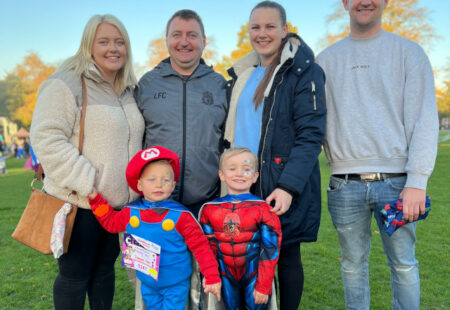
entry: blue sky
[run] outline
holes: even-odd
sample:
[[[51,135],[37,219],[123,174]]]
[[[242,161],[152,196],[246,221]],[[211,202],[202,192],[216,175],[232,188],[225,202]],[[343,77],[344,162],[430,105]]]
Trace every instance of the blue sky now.
[[[166,22],[176,10],[187,8],[197,11],[203,20],[207,36],[213,37],[215,49],[220,57],[228,54],[236,47],[237,35],[241,25],[247,22],[249,13],[258,0],[234,0],[218,1],[196,0],[127,0],[80,0],[76,1],[60,0],[2,0],[0,8],[0,24],[2,44],[0,50],[0,79],[13,69],[29,51],[37,52],[45,63],[57,64],[75,53],[78,47],[85,23],[92,15],[109,13],[115,15],[123,22],[129,32],[135,64],[143,65],[148,58],[147,46],[150,41],[163,35]],[[279,0],[287,12],[288,21],[299,28],[299,33],[317,54],[321,49],[319,42],[327,30],[326,17],[333,12],[334,5],[338,0]],[[433,67],[438,69],[450,63],[450,0],[421,0],[419,4],[428,10],[431,23],[441,37],[428,52]]]

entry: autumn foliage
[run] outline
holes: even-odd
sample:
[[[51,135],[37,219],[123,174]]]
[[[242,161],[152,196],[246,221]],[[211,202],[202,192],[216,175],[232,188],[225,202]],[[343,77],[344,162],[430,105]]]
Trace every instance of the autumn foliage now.
[[[151,70],[163,60],[169,56],[168,51],[166,45],[166,37],[161,37],[153,40],[149,43],[148,48],[149,58],[146,67]],[[212,38],[206,38],[206,46],[203,52],[202,58],[206,61],[205,62],[210,64],[216,61],[215,60],[216,52],[209,46],[213,46],[213,42],[214,42]]]
[[[49,66],[43,63],[38,54],[34,53],[29,53],[21,64],[17,65],[14,71],[21,80],[25,87],[24,104],[17,109],[13,115],[14,119],[20,121],[24,126],[29,127],[32,117],[37,97],[37,91],[40,84],[53,74],[56,68],[53,66]]]
[[[228,79],[230,78],[227,73],[227,70],[232,67],[233,64],[253,50],[250,42],[249,33],[249,23],[247,22],[246,24],[242,25],[238,33],[238,37],[237,48],[232,51],[229,56],[223,56],[221,62],[217,63],[214,67],[215,70],[220,73],[226,78]],[[288,28],[289,32],[298,33],[298,29],[289,22],[288,23]]]
[[[249,38],[249,23],[247,22],[246,24],[242,25],[237,35],[238,37],[237,48],[232,51],[229,56],[223,56],[220,62],[216,62],[216,53],[214,49],[209,48],[215,44],[213,38],[207,38],[206,48],[203,53],[202,57],[207,64],[214,64],[214,70],[215,70],[223,75],[228,79],[227,69],[229,69],[233,64],[252,50]],[[148,61],[146,65],[148,68],[152,69],[162,60],[169,56],[166,46],[166,39],[163,37],[152,40],[148,45],[149,57]],[[298,29],[290,23],[288,21],[288,27],[290,32],[298,33]]]
[[[0,116],[6,116],[18,122],[24,127],[29,128],[37,96],[37,90],[40,84],[52,74],[56,68],[43,62],[37,53],[31,52],[24,57],[23,61],[0,82]],[[383,14],[383,29],[395,33],[417,42],[426,49],[431,47],[433,42],[439,39],[429,21],[428,11],[424,8],[419,6],[419,0],[390,0]],[[252,50],[249,37],[248,23],[241,26],[237,34],[237,46],[228,56],[222,56],[221,60],[217,61],[213,38],[207,38],[207,43],[202,58],[209,64],[214,64],[214,69],[222,74],[228,79],[227,69]],[[349,18],[348,13],[343,7],[341,0],[336,0],[334,12],[327,19],[327,23],[333,26],[329,29],[336,29],[335,33],[328,33],[322,41],[323,48],[348,35],[349,31]],[[168,57],[168,53],[164,35],[151,41],[148,46],[149,57],[144,66],[135,66],[142,71],[151,70],[162,60]],[[450,65],[445,70],[446,76],[442,85],[436,92],[439,113],[441,117],[445,116],[450,117]],[[298,29],[288,22],[288,27],[290,32],[298,33]]]
[[[419,6],[419,0],[390,0],[383,13],[382,26],[386,31],[392,32],[419,43],[424,47],[430,47],[438,37],[429,22],[428,11],[424,8]],[[341,0],[335,2],[335,8],[333,13],[327,17],[327,24],[333,25],[337,25],[338,29],[337,33],[328,33],[323,41],[323,47],[326,47],[347,36],[350,32],[348,12],[344,8]]]
[[[55,67],[44,64],[37,53],[31,52],[25,56],[22,62],[16,66],[12,73],[8,74],[5,80],[1,81],[5,89],[4,95],[0,104],[7,108],[3,109],[11,119],[18,122],[24,127],[29,128],[37,98],[37,92],[39,85],[51,75],[55,71]]]
[[[430,23],[428,12],[425,8],[419,6],[419,0],[390,0],[383,13],[382,26],[386,31],[392,32],[418,43],[427,51],[439,37]],[[334,12],[327,17],[327,23],[331,25],[337,25],[337,32],[333,33],[328,33],[322,41],[322,47],[326,47],[347,36],[350,32],[348,12],[344,8],[341,0],[336,0]],[[450,116],[450,76],[448,73],[442,87],[436,89],[436,94],[438,106],[439,117]],[[446,71],[450,70],[447,67]]]

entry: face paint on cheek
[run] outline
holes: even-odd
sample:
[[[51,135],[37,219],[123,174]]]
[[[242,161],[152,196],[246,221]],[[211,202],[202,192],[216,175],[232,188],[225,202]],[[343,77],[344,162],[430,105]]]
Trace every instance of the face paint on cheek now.
[[[249,166],[251,166],[253,169],[253,164],[251,160],[244,159],[243,161],[244,165]],[[251,175],[255,172],[251,171],[246,171],[248,172],[244,172],[243,175],[247,176],[250,175]]]

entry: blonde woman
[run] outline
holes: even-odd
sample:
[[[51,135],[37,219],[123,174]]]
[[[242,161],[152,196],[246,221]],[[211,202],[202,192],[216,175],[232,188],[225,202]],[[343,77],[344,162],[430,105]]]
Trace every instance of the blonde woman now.
[[[124,177],[127,163],[142,147],[144,123],[132,94],[136,81],[133,72],[129,37],[122,23],[113,15],[94,15],[85,26],[80,46],[76,54],[65,61],[56,72],[40,86],[31,127],[31,143],[45,171],[44,187],[46,191],[79,207],[70,243],[68,252],[58,259],[59,271],[54,284],[54,309],[84,309],[86,294],[88,294],[90,309],[111,309],[114,292],[114,263],[119,252],[118,236],[107,232],[99,225],[91,211],[86,195],[92,192],[94,187],[115,206],[125,205],[137,197],[129,189]],[[87,108],[84,133],[83,152],[79,154],[78,149],[79,127],[82,102],[82,77],[85,81],[87,90]]]

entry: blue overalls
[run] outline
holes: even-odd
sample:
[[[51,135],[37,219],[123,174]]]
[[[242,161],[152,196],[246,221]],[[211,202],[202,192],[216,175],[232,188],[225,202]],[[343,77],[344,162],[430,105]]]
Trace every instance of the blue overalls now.
[[[130,205],[130,220],[134,215],[138,218],[139,224],[135,229],[129,223],[126,228],[127,232],[155,243],[161,246],[160,264],[159,271],[158,280],[154,279],[150,276],[136,270],[137,277],[142,281],[141,290],[146,309],[169,310],[179,310],[185,307],[190,287],[190,278],[192,271],[191,256],[185,242],[184,238],[176,231],[175,226],[182,212],[184,207],[172,201],[165,201],[160,203],[152,203],[145,201],[141,201],[141,208],[146,207],[150,204],[155,207],[166,207],[164,203],[167,202],[167,208],[171,207],[162,221],[158,223],[147,223],[142,221],[140,215],[141,211],[145,212],[145,209],[137,209]]]

